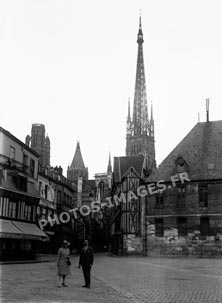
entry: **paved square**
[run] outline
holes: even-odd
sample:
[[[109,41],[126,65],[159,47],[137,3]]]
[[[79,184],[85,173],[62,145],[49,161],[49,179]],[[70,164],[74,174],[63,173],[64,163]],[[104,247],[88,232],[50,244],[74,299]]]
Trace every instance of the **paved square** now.
[[[218,259],[174,259],[152,258],[128,257],[110,257],[103,254],[97,254],[95,257],[95,264],[92,271],[92,289],[85,289],[80,286],[84,284],[81,270],[77,268],[78,262],[78,257],[72,257],[72,273],[67,279],[68,288],[57,288],[57,283],[55,256],[50,256],[51,262],[41,263],[1,265],[1,302],[67,302],[78,303],[82,302],[99,303],[145,303],[222,303],[222,260]]]

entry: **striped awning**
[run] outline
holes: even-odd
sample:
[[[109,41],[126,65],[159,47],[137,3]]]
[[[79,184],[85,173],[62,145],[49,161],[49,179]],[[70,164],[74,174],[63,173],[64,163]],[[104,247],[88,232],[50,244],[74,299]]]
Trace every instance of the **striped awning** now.
[[[0,238],[12,238],[19,239],[40,240],[48,240],[48,236],[34,224],[32,223],[21,222],[17,221],[13,221],[4,219],[0,219]]]

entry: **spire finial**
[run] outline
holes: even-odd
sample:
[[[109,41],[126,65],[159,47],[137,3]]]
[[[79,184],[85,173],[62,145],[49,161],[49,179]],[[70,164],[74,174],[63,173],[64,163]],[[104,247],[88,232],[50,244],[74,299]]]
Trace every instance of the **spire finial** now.
[[[111,155],[109,150],[109,157],[107,171],[108,174],[111,174],[112,172],[111,158]]]
[[[140,10],[139,25],[139,29],[137,37],[137,42],[141,44],[144,42],[143,38],[142,27],[141,14],[141,10]]]

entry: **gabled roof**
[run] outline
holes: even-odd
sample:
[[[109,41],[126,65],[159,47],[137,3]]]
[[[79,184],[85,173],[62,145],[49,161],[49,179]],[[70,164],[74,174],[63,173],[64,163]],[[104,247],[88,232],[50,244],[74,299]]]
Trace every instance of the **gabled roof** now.
[[[134,156],[118,157],[114,157],[114,181],[116,182],[120,182],[125,173],[131,168],[133,168],[140,178],[142,178],[143,169],[144,161],[144,155],[137,155],[139,156]]]
[[[10,131],[5,130],[4,128],[0,126],[0,134],[2,131],[2,133],[10,138],[16,142],[21,146],[27,150],[38,158],[41,156],[34,150],[20,140],[9,132]]]
[[[176,163],[179,158],[179,163],[182,158],[187,166],[187,171],[190,179],[193,180],[216,179],[222,178],[222,121],[213,121],[211,122],[205,122],[197,123],[193,128],[177,146],[173,150],[164,160],[154,172],[147,180],[152,182],[160,180],[169,181],[171,176],[175,175],[177,172]]]
[[[76,149],[72,163],[70,167],[70,168],[77,169],[85,169],[85,167],[82,156],[80,148],[80,145],[78,141],[77,144]]]

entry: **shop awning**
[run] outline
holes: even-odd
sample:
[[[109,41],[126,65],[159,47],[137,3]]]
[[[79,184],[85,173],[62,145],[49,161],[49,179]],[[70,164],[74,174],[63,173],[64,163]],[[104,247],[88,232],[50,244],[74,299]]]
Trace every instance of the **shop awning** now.
[[[13,221],[8,220],[0,219],[0,238],[13,238],[13,235],[23,235],[23,232],[16,227],[12,222]]]
[[[27,223],[23,222],[0,219],[0,238],[15,238],[20,239],[41,240],[48,240],[48,236],[35,225],[36,224],[31,223]]]
[[[30,223],[21,222],[17,221],[12,221],[15,226],[20,230],[21,230],[26,237],[32,237],[33,239],[38,238],[44,240],[42,239],[47,239],[48,237],[41,229],[37,227],[37,225]]]

